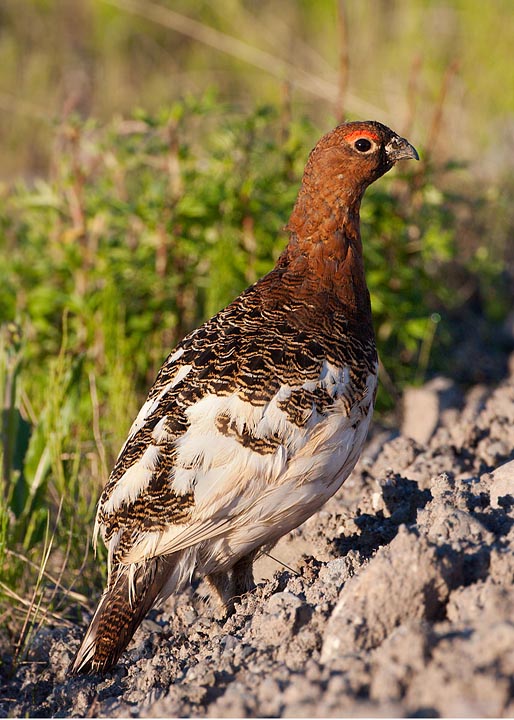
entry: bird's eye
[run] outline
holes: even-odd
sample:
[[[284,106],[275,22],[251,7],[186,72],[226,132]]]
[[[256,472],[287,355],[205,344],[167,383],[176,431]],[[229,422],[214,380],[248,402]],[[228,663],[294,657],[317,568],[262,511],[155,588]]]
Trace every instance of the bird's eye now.
[[[359,152],[363,152],[364,153],[368,151],[372,148],[372,144],[371,141],[366,138],[361,138],[357,140],[356,140],[354,144],[354,146]]]

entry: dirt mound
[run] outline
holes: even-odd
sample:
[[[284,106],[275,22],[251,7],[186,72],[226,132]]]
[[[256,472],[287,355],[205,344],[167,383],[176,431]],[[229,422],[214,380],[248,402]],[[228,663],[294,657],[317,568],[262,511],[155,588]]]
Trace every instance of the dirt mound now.
[[[256,567],[263,580],[255,592],[243,598],[232,617],[223,622],[213,619],[200,587],[169,600],[163,609],[149,614],[119,666],[105,677],[66,678],[66,670],[83,630],[44,629],[35,640],[29,659],[12,678],[4,678],[0,699],[0,716],[227,716],[418,716],[514,716],[514,373],[495,390],[475,388],[462,400],[441,381],[407,397],[406,423],[399,437],[376,430],[353,476],[323,510],[279,543],[272,554],[291,567],[287,571],[267,556]],[[421,445],[410,436],[427,439]]]

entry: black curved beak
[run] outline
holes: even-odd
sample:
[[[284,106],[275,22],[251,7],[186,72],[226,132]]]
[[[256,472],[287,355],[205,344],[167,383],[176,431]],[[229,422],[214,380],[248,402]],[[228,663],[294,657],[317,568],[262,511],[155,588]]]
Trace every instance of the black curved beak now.
[[[405,139],[398,136],[394,136],[385,147],[385,150],[388,157],[392,162],[396,162],[402,159],[412,159],[419,160],[419,155],[415,148]]]

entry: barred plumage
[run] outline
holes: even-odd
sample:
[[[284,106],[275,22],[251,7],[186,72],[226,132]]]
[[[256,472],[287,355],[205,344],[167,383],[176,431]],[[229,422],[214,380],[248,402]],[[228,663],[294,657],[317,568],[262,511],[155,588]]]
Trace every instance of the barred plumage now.
[[[202,326],[187,336],[165,361],[121,451],[99,503],[95,533],[100,532],[109,552],[109,582],[70,672],[103,671],[115,663],[149,608],[183,586],[195,571],[207,576],[227,607],[252,585],[251,564],[259,547],[272,545],[278,538],[307,519],[340,487],[357,462],[372,414],[377,378],[377,360],[368,290],[365,281],[359,227],[359,206],[365,188],[402,158],[418,157],[411,145],[378,122],[345,123],[321,139],[309,157],[298,199],[289,222],[290,241],[273,270]]]

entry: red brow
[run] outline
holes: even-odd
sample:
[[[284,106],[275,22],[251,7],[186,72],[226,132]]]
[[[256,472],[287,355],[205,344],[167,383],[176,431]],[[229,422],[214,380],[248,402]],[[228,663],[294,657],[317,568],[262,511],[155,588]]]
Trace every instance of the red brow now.
[[[355,139],[365,137],[370,139],[379,144],[379,137],[374,133],[368,130],[364,129],[365,130],[355,130],[350,133],[346,136],[346,140],[350,142]]]

